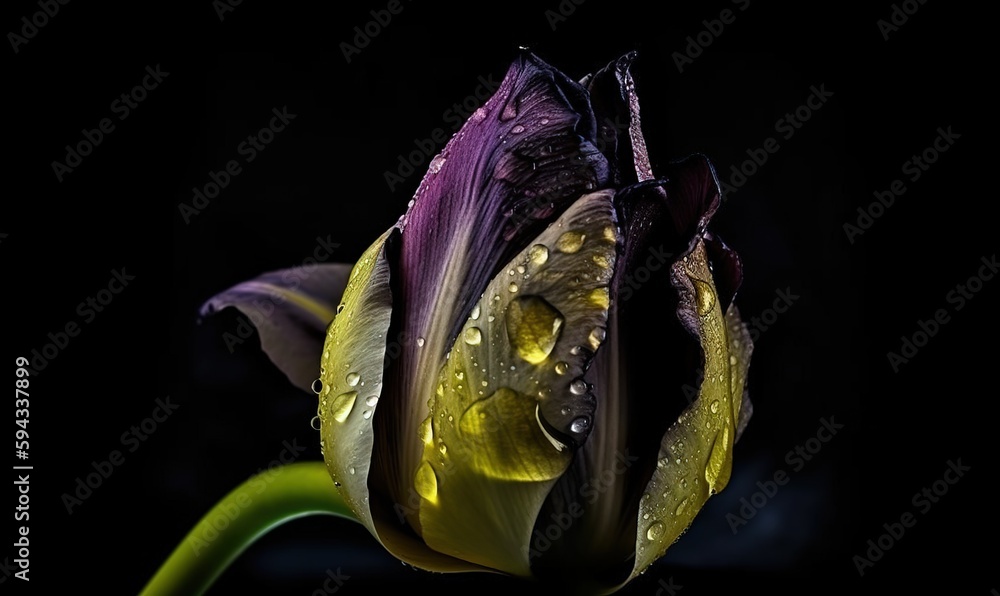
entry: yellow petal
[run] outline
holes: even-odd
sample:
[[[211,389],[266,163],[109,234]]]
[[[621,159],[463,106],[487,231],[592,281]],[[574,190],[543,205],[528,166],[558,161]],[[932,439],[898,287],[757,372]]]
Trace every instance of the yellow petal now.
[[[585,439],[591,427],[594,400],[582,378],[584,366],[604,337],[608,301],[593,298],[605,294],[615,263],[615,236],[606,237],[602,230],[616,224],[611,191],[583,196],[497,274],[463,326],[440,373],[437,391],[430,404],[430,416],[421,430],[424,453],[412,483],[420,497],[420,528],[426,544],[443,553],[516,575],[530,576],[529,543],[536,517],[555,480],[565,472],[573,454],[568,445]]]

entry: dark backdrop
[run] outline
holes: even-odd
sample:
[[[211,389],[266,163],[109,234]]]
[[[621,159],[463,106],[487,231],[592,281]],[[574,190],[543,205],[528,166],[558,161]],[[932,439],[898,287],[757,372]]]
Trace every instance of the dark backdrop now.
[[[638,49],[637,78],[654,165],[697,151],[710,155],[731,191],[713,226],[743,257],[747,278],[737,299],[746,318],[762,317],[749,379],[756,415],[736,451],[734,478],[662,561],[628,588],[630,594],[656,593],[670,578],[689,595],[748,589],[783,594],[865,592],[916,582],[924,589],[987,595],[997,583],[975,541],[990,546],[997,528],[995,510],[985,505],[994,451],[981,445],[995,392],[996,286],[989,280],[959,308],[953,293],[997,250],[986,148],[993,118],[988,66],[986,17],[942,1],[899,5],[908,20],[884,36],[877,21],[890,19],[895,5],[878,1],[860,9],[825,3],[780,7],[757,2],[638,7],[624,1],[551,2],[464,6],[409,2],[349,63],[341,49],[385,2],[322,6],[245,2],[218,16],[219,2],[180,6],[67,3],[26,41],[6,49],[7,177],[15,181],[0,207],[0,257],[6,277],[4,351],[9,360],[40,350],[71,322],[80,328],[31,380],[31,584],[0,574],[5,587],[137,593],[191,525],[225,492],[280,456],[285,441],[306,446],[305,459],[319,459],[318,436],[309,426],[315,398],[296,392],[260,352],[256,335],[229,347],[222,338],[238,325],[230,314],[197,326],[197,306],[214,293],[266,270],[299,265],[322,240],[338,245],[330,261],[351,261],[401,214],[427,164],[390,190],[384,175],[439,127],[451,133],[456,122],[444,112],[473,94],[482,79],[500,80],[521,44],[576,78],[631,50]],[[315,517],[280,528],[251,548],[218,582],[215,593],[311,594],[337,567],[352,578],[340,592],[360,594],[392,586],[451,593],[523,590],[522,584],[491,576],[440,577],[402,567],[358,525]],[[244,168],[203,211],[186,222],[177,207],[235,158]],[[123,464],[69,514],[63,497],[115,448],[125,452]],[[249,164],[237,147],[284,106],[297,117]],[[52,165],[106,117],[116,125],[74,170],[57,176]],[[856,558],[908,511],[917,521],[860,575]],[[792,479],[733,532],[732,516],[780,469]],[[940,308],[949,317],[907,363],[888,359]],[[179,408],[143,442],[121,438],[168,397]],[[157,67],[169,74],[127,114],[112,103]],[[903,165],[949,128],[960,136],[919,174]],[[831,417],[844,427],[803,464],[786,454],[808,443]],[[116,270],[135,277],[99,312],[77,306],[107,287]],[[940,480],[956,460],[972,469],[927,505],[913,496]],[[796,129],[779,121],[806,103],[814,87],[833,94]],[[4,26],[18,34],[39,5],[22,1],[7,4]],[[899,178],[907,189],[882,210],[871,204]],[[744,165],[771,136],[779,147],[761,166]],[[735,16],[718,35],[700,35],[726,8]],[[796,296],[783,314],[767,313],[786,293]],[[697,56],[678,67],[678,52]],[[733,178],[733,166],[756,172]],[[859,222],[859,207],[876,217]]]

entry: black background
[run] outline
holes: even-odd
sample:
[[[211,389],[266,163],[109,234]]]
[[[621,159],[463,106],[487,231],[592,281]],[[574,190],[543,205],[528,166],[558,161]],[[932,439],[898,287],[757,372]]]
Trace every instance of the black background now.
[[[575,79],[636,48],[638,85],[653,165],[697,151],[712,157],[723,179],[771,136],[781,147],[724,205],[713,226],[744,258],[746,279],[737,301],[746,318],[763,313],[785,287],[801,297],[758,339],[749,378],[756,414],[736,451],[734,478],[662,561],[628,587],[628,594],[654,593],[670,577],[690,595],[746,588],[780,594],[866,592],[915,583],[923,589],[987,595],[999,580],[985,565],[998,526],[989,495],[994,449],[981,446],[996,389],[996,281],[957,312],[945,296],[997,250],[989,172],[992,109],[982,67],[986,15],[963,11],[959,3],[927,2],[885,41],[876,23],[894,10],[889,2],[846,9],[832,2],[787,7],[719,2],[641,8],[621,1],[587,0],[553,28],[544,13],[560,6],[556,1],[475,7],[405,2],[403,10],[349,64],[340,49],[384,2],[333,7],[244,2],[220,19],[210,1],[180,7],[70,3],[5,61],[7,178],[15,180],[0,208],[0,258],[6,278],[4,348],[8,361],[42,347],[70,321],[82,322],[76,306],[108,285],[112,270],[125,268],[135,279],[31,380],[31,588],[137,593],[195,521],[224,493],[278,457],[286,440],[308,446],[304,459],[320,459],[317,434],[309,428],[315,398],[295,391],[259,350],[255,336],[230,351],[221,338],[237,324],[230,315],[197,326],[197,307],[211,295],[263,271],[302,264],[323,237],[339,245],[331,261],[351,261],[403,212],[421,173],[390,191],[383,174],[437,128],[453,131],[443,112],[475,91],[481,76],[500,80],[521,44]],[[352,576],[340,592],[360,594],[389,586],[453,593],[524,590],[524,584],[493,576],[440,577],[402,567],[356,523],[314,517],[280,528],[251,548],[222,576],[213,593],[313,594],[331,568]],[[807,441],[830,415],[845,428],[734,536],[725,518],[778,469],[791,470],[784,454]],[[237,151],[283,105],[297,118],[188,225],[178,211]],[[154,399],[168,397],[181,407],[70,515],[61,498],[114,449],[122,450],[121,434],[153,413]],[[862,578],[851,560],[909,510],[913,495],[942,477],[950,459],[972,467]],[[896,374],[885,356],[941,307],[952,319]],[[117,125],[75,171],[58,181],[51,164],[107,116]],[[843,230],[896,178],[908,189],[852,244]],[[962,137],[913,183],[900,168],[949,125]],[[170,75],[122,122],[109,106],[157,64]],[[737,18],[680,73],[673,58],[726,7]],[[774,131],[777,120],[800,106],[820,84],[834,94],[789,140]],[[14,2],[3,22],[6,33],[39,9],[35,3]],[[3,586],[30,587],[11,576]]]

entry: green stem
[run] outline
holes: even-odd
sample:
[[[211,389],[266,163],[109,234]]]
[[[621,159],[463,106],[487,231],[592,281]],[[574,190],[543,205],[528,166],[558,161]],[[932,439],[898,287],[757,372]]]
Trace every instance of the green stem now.
[[[254,476],[224,497],[203,517],[178,546],[144,589],[142,595],[203,594],[222,572],[250,545],[273,528],[300,517],[318,514],[330,514],[355,519],[335,488],[323,462],[309,462],[292,464]]]

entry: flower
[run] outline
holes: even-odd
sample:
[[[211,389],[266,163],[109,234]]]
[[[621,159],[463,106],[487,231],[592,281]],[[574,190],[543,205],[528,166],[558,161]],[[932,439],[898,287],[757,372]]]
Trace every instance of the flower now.
[[[524,577],[571,577],[580,589],[611,592],[641,573],[681,535],[708,498],[728,483],[734,444],[751,413],[744,389],[752,344],[732,302],[743,272],[738,256],[707,228],[721,200],[712,163],[699,154],[653,171],[641,128],[630,53],[578,83],[527,52],[515,61],[494,96],[478,109],[432,162],[405,214],[363,253],[355,265],[317,265],[302,273],[272,272],[228,290],[206,303],[205,313],[232,305],[249,313],[260,296],[281,297],[273,314],[256,318],[263,348],[296,385],[316,391],[325,462],[337,488],[361,523],[395,556],[417,567],[437,571],[497,571]]]

